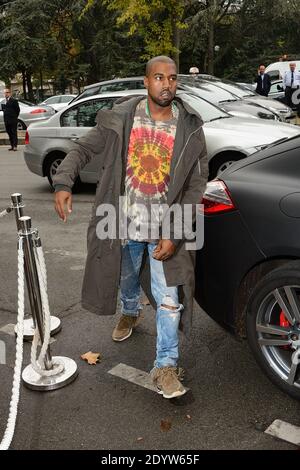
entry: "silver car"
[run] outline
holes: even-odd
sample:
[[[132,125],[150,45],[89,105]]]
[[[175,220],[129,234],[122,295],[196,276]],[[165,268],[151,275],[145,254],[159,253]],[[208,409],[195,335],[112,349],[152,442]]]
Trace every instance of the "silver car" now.
[[[35,105],[31,103],[21,99],[18,100],[20,109],[20,113],[18,117],[18,130],[25,130],[31,123],[36,122],[44,121],[48,119],[55,114],[54,109],[48,106]],[[5,129],[3,113],[1,106],[0,107],[0,131],[6,130]],[[0,105],[5,104],[6,102],[5,97],[0,101]]]
[[[295,123],[296,113],[287,106],[262,96],[235,83],[227,80],[220,79],[211,75],[204,74],[200,74],[195,77],[190,75],[178,74],[178,89],[186,89],[185,86],[193,87],[198,90],[199,96],[216,105],[230,114],[237,117],[251,118],[271,120],[279,120],[283,122]],[[144,77],[140,76],[138,77],[130,77],[99,82],[85,87],[82,93],[75,98],[72,103],[82,98],[106,92],[144,89]]]
[[[264,147],[300,134],[300,130],[295,126],[272,121],[266,121],[250,119],[241,119],[232,116],[198,96],[179,91],[177,94],[200,114],[204,122],[204,131],[206,139],[210,169],[210,178],[214,177],[234,162],[246,157]],[[24,156],[26,164],[30,171],[43,177],[47,176],[51,185],[57,168],[68,152],[74,147],[74,143],[94,126],[97,112],[101,109],[111,109],[115,101],[121,97],[131,95],[146,95],[145,89],[138,91],[123,91],[112,93],[105,93],[76,101],[66,109],[57,113],[45,123],[34,124],[29,127],[26,133]],[[95,158],[80,171],[80,180],[85,183],[97,183],[99,161]]]
[[[62,95],[56,95],[48,98],[39,104],[42,106],[51,106],[56,112],[61,110],[65,108],[77,95],[71,94],[66,94]]]
[[[203,80],[208,81],[225,90],[231,93],[244,101],[244,102],[253,103],[270,110],[278,115],[282,121],[288,122],[295,119],[296,114],[290,107],[285,104],[273,99],[270,95],[270,97],[265,97],[260,95],[255,92],[245,88],[235,83],[228,80],[224,80],[213,76],[203,74],[199,76],[199,80]]]

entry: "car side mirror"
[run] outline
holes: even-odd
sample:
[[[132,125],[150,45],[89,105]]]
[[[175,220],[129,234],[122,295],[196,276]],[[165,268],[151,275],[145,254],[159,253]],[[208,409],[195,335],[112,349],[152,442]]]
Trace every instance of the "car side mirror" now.
[[[283,91],[283,87],[281,85],[277,84],[277,90],[279,91]]]

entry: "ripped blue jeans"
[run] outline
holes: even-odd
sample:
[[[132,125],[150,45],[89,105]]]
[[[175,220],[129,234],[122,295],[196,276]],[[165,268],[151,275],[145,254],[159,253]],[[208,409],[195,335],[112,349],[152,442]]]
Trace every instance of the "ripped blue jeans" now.
[[[122,260],[120,285],[121,295],[122,313],[126,315],[138,316],[141,308],[140,301],[141,288],[139,280],[139,274],[145,249],[148,249],[150,262],[151,280],[151,291],[157,305],[156,317],[157,337],[155,366],[160,368],[166,366],[176,366],[178,359],[178,329],[182,307],[178,301],[178,287],[167,287],[163,267],[163,262],[153,259],[152,254],[157,244],[130,240],[122,249]],[[167,306],[176,307],[176,309],[168,309]]]

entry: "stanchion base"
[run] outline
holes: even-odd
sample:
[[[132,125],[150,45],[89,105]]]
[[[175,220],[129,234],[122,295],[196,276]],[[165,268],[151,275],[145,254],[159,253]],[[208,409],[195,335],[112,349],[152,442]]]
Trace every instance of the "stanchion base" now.
[[[32,341],[34,334],[34,325],[32,317],[24,320],[24,335],[23,337],[24,341]],[[52,316],[50,318],[51,323],[50,324],[51,332],[51,336],[52,336],[59,332],[62,328],[61,321],[58,317]],[[17,324],[15,327],[15,334],[17,334]]]
[[[37,373],[34,370],[30,364],[23,370],[22,377],[25,386],[33,390],[44,391],[56,390],[65,386],[72,382],[78,375],[78,371],[76,362],[68,357],[54,356],[53,360],[57,359],[64,363],[64,371],[54,376],[48,377],[42,377]]]

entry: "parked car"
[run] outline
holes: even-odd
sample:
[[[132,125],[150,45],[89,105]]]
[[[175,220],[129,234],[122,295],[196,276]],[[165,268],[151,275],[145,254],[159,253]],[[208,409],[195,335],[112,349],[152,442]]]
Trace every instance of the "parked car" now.
[[[115,79],[104,81],[89,85],[85,86],[83,92],[79,94],[73,99],[72,103],[78,100],[92,96],[104,93],[116,92],[130,90],[134,90],[145,89],[143,76],[139,76],[137,77],[131,77],[119,79]]]
[[[208,101],[219,106],[222,109],[232,115],[237,117],[263,119],[278,120],[282,120],[280,116],[275,112],[262,107],[256,104],[251,103],[247,103],[231,93],[206,81],[197,81],[197,88],[192,91]],[[72,103],[82,98],[105,92],[133,90],[145,89],[144,84],[144,79],[141,75],[140,77],[132,77],[121,79],[117,79],[96,83],[85,87],[84,91],[74,99]],[[179,74],[178,79],[179,77],[178,89],[189,91],[192,89],[185,87],[188,85],[193,86],[193,82],[185,82],[186,77],[193,79],[190,75],[187,76]]]
[[[204,130],[208,151],[211,179],[232,163],[248,156],[264,146],[271,144],[279,139],[294,136],[299,132],[297,126],[269,121],[248,120],[236,118],[216,107],[198,96],[178,91],[178,95],[199,113],[204,121]],[[95,125],[96,114],[99,109],[110,109],[116,100],[122,97],[130,95],[146,95],[145,89],[138,91],[124,91],[97,95],[74,102],[65,110],[59,112],[46,122],[30,126],[26,134],[24,155],[25,161],[30,171],[41,176],[47,176],[50,184],[58,166],[77,140],[86,134],[89,129]],[[80,173],[81,181],[87,183],[96,183],[98,179],[98,161],[94,158]]]
[[[283,81],[281,80],[277,80],[272,82],[270,90],[269,95],[270,98],[275,99],[281,102],[285,103],[285,93],[283,87]]]
[[[247,90],[254,91],[255,93],[256,87],[256,83],[249,83],[241,82],[237,82],[236,81],[237,85],[241,86]]]
[[[268,65],[266,68],[265,72],[269,74],[271,81],[279,80],[283,78],[285,72],[290,70],[289,64],[291,63],[295,63],[296,65],[296,70],[300,71],[300,62],[299,60],[297,61],[285,61],[273,63]]]
[[[25,100],[19,99],[18,102],[19,102],[20,112],[18,119],[18,130],[25,130],[33,122],[40,122],[49,119],[55,112],[52,107],[46,106],[35,105]],[[3,112],[0,106],[0,129],[1,131],[5,130]],[[5,104],[7,100],[3,99],[0,101],[0,105]]]
[[[48,98],[39,104],[41,105],[45,105],[50,106],[56,111],[60,111],[60,110],[65,108],[77,95],[71,94],[66,94],[62,95],[56,95]]]
[[[215,84],[217,86],[235,95],[241,99],[245,102],[249,103],[256,104],[275,113],[279,116],[282,121],[286,122],[295,121],[296,113],[289,107],[287,105],[274,100],[270,97],[265,97],[258,94],[254,91],[251,91],[242,87],[235,83],[228,80],[222,79],[212,76],[203,74],[198,76],[196,80],[205,80]]]
[[[285,392],[294,397],[300,399],[300,369],[297,358],[300,346],[300,193],[299,189],[300,171],[299,161],[300,149],[300,134],[259,152],[227,169],[219,178],[209,182],[203,199],[204,207],[204,247],[197,254],[196,280],[196,298],[201,307],[220,324],[242,336],[247,336],[250,347],[258,363],[270,379]]]

